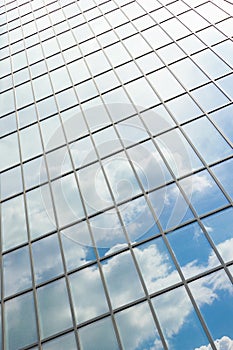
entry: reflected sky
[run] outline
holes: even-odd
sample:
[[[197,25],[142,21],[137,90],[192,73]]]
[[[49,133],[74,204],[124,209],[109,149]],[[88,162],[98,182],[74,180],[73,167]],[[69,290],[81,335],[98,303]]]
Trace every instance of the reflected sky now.
[[[231,5],[224,0],[202,3],[198,0],[194,12],[192,0],[170,3],[140,0],[129,2],[123,0],[107,1],[80,0],[69,4],[64,1],[47,4],[50,16],[46,15],[39,0],[26,4],[21,0],[15,10],[11,7],[14,2],[6,4],[7,14],[3,14],[3,25],[2,46],[10,42],[9,48],[3,46],[0,63],[4,77],[0,87],[1,135],[0,159],[1,203],[2,287],[4,326],[7,350],[23,348],[53,350],[77,348],[73,330],[77,322],[80,350],[119,350],[118,338],[125,350],[164,350],[154,319],[156,315],[169,350],[212,350],[185,287],[190,288],[218,350],[233,350],[232,314],[232,286],[225,271],[233,273],[233,260],[232,208],[222,209],[232,204],[222,193],[220,186],[232,197],[232,148],[218,129],[232,142],[233,128],[231,101],[233,76],[228,65],[233,63],[232,20],[227,13],[232,14]],[[38,326],[43,343],[37,341],[37,335],[33,293],[35,293],[38,310]],[[204,228],[200,226],[189,207],[189,201],[201,219]],[[37,21],[26,23],[32,9]],[[198,155],[212,168],[210,174]],[[186,195],[185,199],[175,181],[175,177]],[[36,289],[32,283],[31,270],[35,275]],[[216,176],[221,186],[216,183],[212,173]],[[72,321],[70,302],[74,309]],[[221,266],[220,255],[226,265]],[[183,286],[183,277],[189,281]]]
[[[65,281],[63,278],[59,280],[44,286],[37,289],[37,296],[39,311],[39,318],[42,337],[43,339],[51,335],[59,332],[63,330],[72,326],[71,314],[70,309]]]
[[[150,311],[149,306],[147,303],[140,304],[118,313],[115,316],[119,331],[121,340],[125,349],[130,350],[136,350],[151,349],[162,350],[163,348],[160,338]]]
[[[193,215],[179,189],[176,184],[170,185],[155,191],[149,194],[149,198],[154,209],[157,217],[161,225],[164,230],[180,224],[189,220],[193,218]]]
[[[15,298],[10,300],[5,303],[6,323],[6,350],[14,350],[20,347],[21,348],[32,343],[37,341],[36,323],[33,297],[32,293],[27,293]],[[21,316],[24,315],[24,317]]]
[[[96,322],[80,329],[79,333],[80,337],[81,349],[84,350],[93,350],[93,344],[97,344],[101,345],[101,349],[104,350],[117,350],[119,349],[113,327],[112,322],[110,318],[106,318],[104,319]]]

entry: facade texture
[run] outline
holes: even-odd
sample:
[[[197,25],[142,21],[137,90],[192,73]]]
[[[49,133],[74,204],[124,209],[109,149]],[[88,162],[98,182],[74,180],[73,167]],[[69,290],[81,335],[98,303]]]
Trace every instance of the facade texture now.
[[[1,350],[27,349],[60,350],[163,350],[233,350],[233,187],[232,183],[233,165],[233,41],[233,5],[223,0],[79,0],[1,0],[0,82],[0,170],[1,192],[0,202],[1,294]]]

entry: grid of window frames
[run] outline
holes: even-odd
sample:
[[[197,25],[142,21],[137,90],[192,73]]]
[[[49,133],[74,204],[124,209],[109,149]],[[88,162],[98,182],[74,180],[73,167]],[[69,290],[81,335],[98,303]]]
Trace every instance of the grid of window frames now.
[[[17,0],[13,1],[1,0],[0,66],[1,71],[0,122],[1,238],[1,350],[30,349],[57,350],[66,348],[88,350],[103,349],[185,349],[230,349],[233,345],[232,317],[233,241],[232,175],[233,171],[233,72],[233,5],[223,0],[103,0]]]

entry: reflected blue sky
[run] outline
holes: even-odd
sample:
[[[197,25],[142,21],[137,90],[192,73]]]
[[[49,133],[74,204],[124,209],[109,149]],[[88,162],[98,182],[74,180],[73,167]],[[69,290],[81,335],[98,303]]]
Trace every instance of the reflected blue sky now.
[[[2,13],[1,59],[0,64],[4,76],[0,84],[1,140],[0,154],[2,274],[1,287],[6,350],[27,348],[49,350],[77,349],[74,331],[76,326],[80,350],[163,350],[167,346],[167,350],[212,350],[187,290],[192,293],[205,323],[218,350],[233,350],[232,305],[232,285],[227,273],[233,274],[233,211],[230,200],[233,196],[232,175],[233,171],[232,146],[233,137],[232,98],[233,31],[232,6],[225,0],[173,2],[136,0],[50,2],[22,0],[5,4],[6,14]],[[160,339],[155,320],[159,322],[165,343]],[[195,210],[195,214],[190,210],[189,202]]]

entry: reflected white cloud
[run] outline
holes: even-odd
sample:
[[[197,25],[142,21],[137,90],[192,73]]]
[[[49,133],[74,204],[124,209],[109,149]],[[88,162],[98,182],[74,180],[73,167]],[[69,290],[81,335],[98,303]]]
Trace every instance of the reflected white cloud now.
[[[223,336],[223,337],[214,341],[215,347],[216,345],[217,350],[232,350],[233,348],[233,340],[226,336]],[[195,350],[212,350],[212,347],[209,343],[208,345],[204,345],[198,348],[195,348]]]

